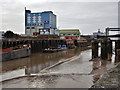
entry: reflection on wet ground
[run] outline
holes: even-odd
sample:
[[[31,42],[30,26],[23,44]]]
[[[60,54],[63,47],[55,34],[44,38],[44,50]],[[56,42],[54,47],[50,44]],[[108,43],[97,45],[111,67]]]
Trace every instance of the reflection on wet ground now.
[[[74,56],[77,55],[79,55],[81,51],[82,50],[74,49],[70,49],[72,50],[68,50],[55,53],[35,53],[30,56],[31,57],[17,59],[5,62],[2,63],[2,79],[4,80],[16,77],[22,76],[28,74],[26,75],[31,74],[40,73],[38,72],[45,68],[54,64],[59,61],[61,61]]]
[[[91,49],[85,50],[86,51],[82,51],[79,49],[71,49],[73,50],[68,50],[55,53],[47,54],[48,53],[42,54],[44,53],[36,53],[31,55],[33,56],[26,58],[24,58],[6,62],[4,62],[2,68],[3,66],[2,72],[3,70],[3,78],[4,80],[9,78],[14,78],[10,76],[12,76],[17,77],[25,75],[29,75],[28,76],[20,78],[13,79],[8,81],[5,81],[2,83],[4,88],[10,87],[15,88],[21,88],[21,86],[24,88],[88,88],[92,86],[101,76],[103,74],[111,68],[112,68],[115,66],[112,59],[112,63],[111,61],[99,60],[99,59],[95,61],[89,61],[91,58]],[[55,64],[56,63],[61,61],[65,62],[64,63],[56,65],[56,66],[46,69],[45,68]],[[5,66],[8,65],[7,67]],[[17,73],[18,75],[15,74]],[[68,61],[65,61],[66,60]],[[34,74],[36,75],[33,75]],[[32,75],[34,76],[31,76]]]

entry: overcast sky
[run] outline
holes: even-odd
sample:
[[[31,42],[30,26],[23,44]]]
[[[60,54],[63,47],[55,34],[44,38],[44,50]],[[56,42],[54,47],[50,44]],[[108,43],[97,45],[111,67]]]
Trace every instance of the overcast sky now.
[[[54,2],[57,0],[49,0],[49,3],[48,0],[0,0],[1,5],[0,16],[0,17],[2,20],[0,23],[0,30],[9,30],[9,29],[16,33],[23,34],[25,33],[25,24],[24,17],[25,19],[24,13],[24,9],[25,7],[33,12],[51,11],[53,11],[53,13],[57,15],[57,27],[59,27],[60,29],[67,28],[69,29],[76,28],[81,30],[82,34],[91,34],[99,29],[101,29],[101,31],[104,31],[105,28],[110,27],[117,27],[118,25],[118,5],[117,0],[115,1],[117,2],[86,2],[79,2],[79,0],[75,1],[77,2],[69,1],[63,0],[60,2]]]

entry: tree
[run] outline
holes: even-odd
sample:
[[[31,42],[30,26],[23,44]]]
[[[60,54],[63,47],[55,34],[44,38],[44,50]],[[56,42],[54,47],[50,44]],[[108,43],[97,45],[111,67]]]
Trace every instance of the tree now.
[[[17,34],[15,34],[11,31],[7,31],[4,35],[4,37],[9,38],[18,38],[20,36]]]

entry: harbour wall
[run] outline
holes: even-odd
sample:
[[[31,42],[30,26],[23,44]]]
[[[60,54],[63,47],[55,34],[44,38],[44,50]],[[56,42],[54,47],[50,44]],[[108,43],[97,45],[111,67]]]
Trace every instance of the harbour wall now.
[[[63,46],[61,45],[66,45],[66,47],[70,47],[74,45],[74,46],[79,47],[85,47],[90,45],[91,43],[81,41],[81,42],[76,41],[78,40],[70,40],[74,42],[70,43],[67,43],[70,41],[58,39],[42,39],[28,40],[23,40],[19,39],[17,40],[4,40],[0,43],[2,43],[1,46],[2,44],[2,49],[4,49],[17,46],[17,45],[26,44],[30,44],[31,46],[31,51],[32,53],[37,52],[41,52],[46,48],[57,48],[59,44],[60,45]]]

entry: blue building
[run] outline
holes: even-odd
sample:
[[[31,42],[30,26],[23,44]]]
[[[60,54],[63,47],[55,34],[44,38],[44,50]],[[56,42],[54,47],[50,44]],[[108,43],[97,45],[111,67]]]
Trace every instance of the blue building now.
[[[56,17],[55,13],[54,15],[52,11],[48,11],[33,13],[31,13],[31,10],[26,10],[25,8],[25,34],[28,35],[34,35],[34,33],[38,33],[43,35],[46,34],[53,34],[57,33],[58,34],[59,33],[56,27]]]

